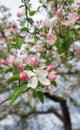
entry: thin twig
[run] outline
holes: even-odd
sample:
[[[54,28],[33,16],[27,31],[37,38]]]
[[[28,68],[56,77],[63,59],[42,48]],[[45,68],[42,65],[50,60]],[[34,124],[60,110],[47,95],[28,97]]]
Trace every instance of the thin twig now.
[[[1,105],[10,100],[12,98],[10,97],[7,98],[0,102],[0,106]],[[29,88],[22,93],[23,95],[24,93],[29,91],[31,89]]]
[[[10,100],[12,98],[10,97],[9,97],[4,100],[0,102],[0,106],[1,105]]]

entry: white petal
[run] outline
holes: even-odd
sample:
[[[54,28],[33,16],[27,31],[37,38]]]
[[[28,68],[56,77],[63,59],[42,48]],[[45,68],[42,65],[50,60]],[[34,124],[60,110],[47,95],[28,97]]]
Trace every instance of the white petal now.
[[[47,77],[48,73],[48,71],[46,70],[40,70],[40,76],[43,77]]]
[[[34,89],[37,87],[38,83],[38,79],[36,77],[32,77],[29,81],[27,85],[29,86],[27,87],[30,87]]]
[[[47,78],[43,77],[39,77],[38,80],[39,80],[41,84],[46,85],[50,85],[50,82]]]
[[[34,76],[35,75],[32,71],[28,70],[25,70],[25,71],[29,76],[30,77]]]

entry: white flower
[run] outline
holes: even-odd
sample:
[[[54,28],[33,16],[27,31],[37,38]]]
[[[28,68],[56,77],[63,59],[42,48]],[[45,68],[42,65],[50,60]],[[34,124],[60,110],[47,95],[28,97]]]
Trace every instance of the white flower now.
[[[57,15],[56,15],[50,19],[49,26],[52,27],[56,25],[57,23],[57,19],[58,21]]]
[[[38,80],[42,85],[48,86],[46,85],[50,85],[50,81],[46,78],[48,74],[47,70],[32,70],[35,72],[29,71],[31,70],[26,70],[27,74],[29,75],[30,79],[27,85],[27,86],[33,88],[34,90],[37,86],[38,84]]]

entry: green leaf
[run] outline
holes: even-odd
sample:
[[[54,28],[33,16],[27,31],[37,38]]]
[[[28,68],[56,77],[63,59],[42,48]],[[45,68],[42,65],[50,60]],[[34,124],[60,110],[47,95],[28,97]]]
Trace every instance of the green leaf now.
[[[38,41],[41,39],[37,36],[35,36],[35,40]]]
[[[12,72],[12,68],[9,68],[5,70],[5,74],[9,72]]]
[[[28,17],[28,22],[32,25],[34,23],[33,19]]]
[[[15,74],[17,75],[14,75],[7,80],[6,82],[8,83],[12,83],[14,81],[19,80],[19,74]]]
[[[16,89],[13,94],[11,98],[10,105],[12,105],[15,101],[21,94],[21,93],[25,91],[27,87],[26,85],[22,85],[21,87]]]
[[[20,5],[19,8],[25,7],[24,6],[24,5]]]
[[[75,34],[76,33],[72,30],[71,30],[68,32],[69,38],[73,38],[73,37]]]
[[[41,4],[43,0],[39,0],[39,1]]]
[[[64,39],[60,38],[55,42],[55,46],[57,47],[59,53],[61,53],[62,49],[63,40]]]
[[[57,85],[56,81],[54,81],[50,83],[52,84],[52,85],[56,87],[57,87]]]
[[[33,97],[35,98],[37,95],[35,90],[33,90]]]
[[[23,68],[26,70],[33,70],[33,67],[29,65],[27,65]]]
[[[47,0],[47,2],[51,2],[53,0]]]
[[[31,16],[32,16],[37,12],[35,11],[30,11],[29,14]]]
[[[29,28],[25,27],[21,29],[21,32],[27,32],[29,30],[27,29]]]
[[[16,41],[16,47],[20,49],[22,44],[24,43],[24,38],[20,37],[16,37],[14,40],[15,43]]]
[[[44,100],[43,93],[39,91],[36,92],[37,96],[41,102],[42,103],[44,103]]]

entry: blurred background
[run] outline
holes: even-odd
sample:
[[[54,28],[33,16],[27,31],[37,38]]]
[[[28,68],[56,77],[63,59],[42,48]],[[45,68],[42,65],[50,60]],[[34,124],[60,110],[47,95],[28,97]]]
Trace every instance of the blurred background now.
[[[0,106],[0,130],[64,130],[62,121],[58,118],[55,114],[47,112],[48,113],[42,112],[47,110],[54,107],[60,114],[61,112],[61,108],[59,103],[56,103],[45,98],[45,100],[44,104],[39,103],[41,102],[36,101],[30,97],[27,97],[27,94],[25,94],[19,98],[16,102],[16,105],[8,107],[7,103],[3,104],[5,105]],[[66,94],[66,93],[70,95],[67,101],[70,113],[73,130],[80,130],[80,83],[79,81],[76,87],[76,75],[75,77],[71,76],[73,77],[70,77],[70,82],[66,81],[65,78],[63,78],[59,77],[59,81],[58,82],[60,89],[58,92],[58,94],[61,90],[65,90],[65,85],[67,89],[67,91],[63,93]],[[22,2],[19,0],[0,0],[0,6],[3,5],[10,9],[10,13],[12,14],[11,19],[14,19],[14,21],[17,21],[16,14],[20,9],[19,8],[20,5],[22,5]],[[10,91],[11,86],[7,87],[9,88],[6,87],[5,78],[3,74],[2,76],[2,71],[0,68],[0,101],[2,101],[6,97],[12,92],[12,88]],[[33,8],[35,8],[37,7],[39,3],[35,0],[36,1],[32,0],[31,2],[33,6]],[[72,87],[75,87],[75,88],[72,94],[69,90],[70,85],[71,86],[72,83]],[[76,66],[80,69],[80,62],[76,65],[76,63],[73,65]],[[44,18],[43,15],[45,14],[40,14],[39,18]],[[2,50],[1,45],[0,47],[0,51],[3,51],[3,52],[6,50]],[[36,20],[38,16],[37,16],[33,18]],[[1,52],[0,56],[2,56],[2,52]],[[78,74],[78,77],[80,77],[80,74]],[[68,76],[67,77],[68,79]]]

